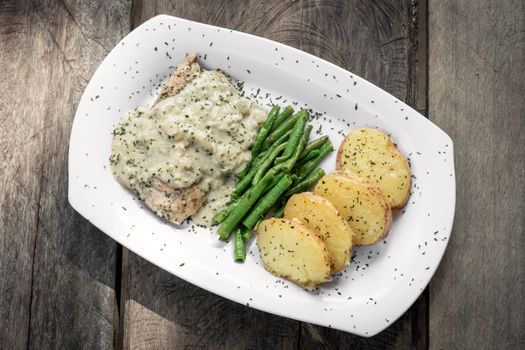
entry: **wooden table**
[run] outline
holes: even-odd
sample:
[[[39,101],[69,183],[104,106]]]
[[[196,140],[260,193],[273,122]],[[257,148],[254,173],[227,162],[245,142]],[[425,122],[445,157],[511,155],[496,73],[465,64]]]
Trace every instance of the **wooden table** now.
[[[83,348],[259,348],[263,349],[284,348],[328,349],[345,348],[427,348],[516,349],[525,347],[525,136],[525,6],[523,0],[446,0],[260,1],[166,0],[70,1],[6,0],[0,4],[0,348],[70,349]],[[119,40],[140,23],[161,12],[259,35],[302,49],[348,69],[378,85],[418,109],[451,136],[455,144],[457,176],[457,203],[454,230],[446,254],[434,278],[419,300],[390,328],[370,339],[270,315],[233,303],[193,286],[165,272],[119,246],[72,210],[67,201],[67,159],[69,134],[75,110],[83,90],[100,61]]]

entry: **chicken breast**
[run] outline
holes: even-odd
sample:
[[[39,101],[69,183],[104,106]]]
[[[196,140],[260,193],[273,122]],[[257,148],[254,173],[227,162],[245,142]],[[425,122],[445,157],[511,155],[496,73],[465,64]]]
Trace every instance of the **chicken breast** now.
[[[189,53],[186,57],[176,68],[174,72],[172,73],[168,82],[164,86],[158,98],[156,103],[168,97],[177,95],[183,88],[201,72],[201,68],[197,60],[197,55],[194,53]]]
[[[146,187],[142,186],[137,189],[145,203],[160,216],[176,224],[180,224],[183,220],[197,212],[203,205],[206,199],[205,193],[195,184],[185,188],[174,188],[156,178],[151,187]]]
[[[195,184],[182,188],[174,188],[155,177],[152,187],[146,187],[139,183],[137,190],[146,204],[160,216],[175,224],[179,224],[188,217],[196,213],[204,204],[206,200],[206,193]],[[174,96],[180,92],[188,82],[189,82],[201,72],[201,68],[197,60],[197,55],[191,52],[176,68],[170,77],[169,81],[165,84],[155,104],[170,96]]]
[[[233,174],[243,169],[251,157],[250,148],[258,128],[266,116],[266,111],[256,103],[241,95],[225,74],[217,70],[203,70],[197,61],[197,54],[188,54],[171,75],[153,106],[138,106],[123,116],[113,131],[112,153],[110,159],[113,174],[120,183],[134,191],[156,214],[178,225],[191,215],[197,224],[210,225],[213,214],[224,207],[229,200]]]

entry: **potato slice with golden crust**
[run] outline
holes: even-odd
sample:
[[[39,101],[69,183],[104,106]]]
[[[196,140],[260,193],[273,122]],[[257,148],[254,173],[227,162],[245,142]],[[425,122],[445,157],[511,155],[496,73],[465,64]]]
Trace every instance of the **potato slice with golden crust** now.
[[[336,272],[341,271],[348,263],[351,257],[352,241],[353,232],[348,223],[342,216],[333,204],[322,196],[316,195],[310,192],[303,192],[292,196],[288,201],[284,210],[284,216],[287,218],[295,218],[317,233],[324,239],[330,257],[331,271]]]
[[[315,187],[314,193],[324,197],[333,203],[347,221],[354,232],[353,240],[353,244],[358,245],[368,245],[373,244],[387,236],[392,220],[391,210],[382,193],[378,188],[349,172],[345,171],[337,171],[329,174],[322,178]]]
[[[261,258],[267,271],[275,275],[285,278],[302,286],[307,289],[312,290],[319,284],[325,282],[330,281],[330,262],[328,253],[325,245],[322,239],[313,231],[298,221],[284,218],[280,219],[276,218],[272,218],[267,220],[262,221],[257,230],[257,244]]]
[[[409,198],[411,183],[411,172],[409,164],[407,160],[394,144],[389,136],[378,130],[370,128],[363,128],[354,130],[347,135],[341,144],[337,154],[336,167],[337,170],[348,170],[365,179],[369,182],[376,185],[384,194],[389,204],[392,208],[400,208],[404,206]]]

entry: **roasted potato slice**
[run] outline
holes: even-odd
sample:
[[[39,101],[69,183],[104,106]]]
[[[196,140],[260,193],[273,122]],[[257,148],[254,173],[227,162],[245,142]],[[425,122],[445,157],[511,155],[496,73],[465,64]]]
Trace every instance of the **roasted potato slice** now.
[[[312,290],[319,284],[330,280],[330,259],[324,242],[316,233],[298,221],[285,218],[280,219],[276,218],[272,218],[267,220],[262,221],[257,230],[257,244],[261,258],[267,271],[275,275],[285,278],[302,286],[307,289]]]
[[[330,257],[330,263],[332,272],[341,271],[348,263],[351,257],[352,241],[353,232],[348,223],[330,201],[321,196],[308,192],[303,192],[292,196],[288,201],[284,210],[284,216],[287,218],[295,218],[317,233],[323,238]]]
[[[337,171],[329,174],[322,178],[315,187],[314,193],[324,197],[333,203],[347,221],[354,232],[353,240],[353,244],[360,245],[368,245],[373,244],[387,236],[392,220],[391,210],[381,191],[373,185],[349,172],[343,171]]]
[[[384,194],[389,205],[393,208],[400,208],[404,206],[409,198],[411,183],[411,171],[407,160],[394,144],[389,136],[378,130],[370,128],[362,128],[354,130],[347,135],[341,144],[337,154],[336,167],[337,170],[348,170],[365,179],[369,182],[376,185]]]

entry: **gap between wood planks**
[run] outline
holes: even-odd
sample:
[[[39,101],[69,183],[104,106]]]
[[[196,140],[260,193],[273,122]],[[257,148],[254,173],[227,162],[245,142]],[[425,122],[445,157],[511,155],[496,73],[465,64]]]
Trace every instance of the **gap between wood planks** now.
[[[416,21],[417,31],[417,38],[413,38],[417,44],[417,61],[410,63],[417,65],[415,81],[416,94],[413,107],[420,113],[428,118],[428,79],[429,75],[428,58],[428,0],[420,0],[417,4],[417,13],[414,17]],[[122,349],[124,340],[125,326],[126,305],[129,275],[129,250],[118,243],[117,252],[117,260],[115,290],[117,301],[119,317],[118,324],[116,328],[116,349]],[[428,285],[415,303],[416,309],[416,318],[412,327],[412,337],[417,349],[429,349],[429,287]],[[145,20],[142,16],[143,10],[143,0],[132,0],[130,15],[130,32],[138,26]],[[300,322],[297,343],[297,348],[301,349],[301,342],[302,322]]]
[[[119,318],[117,327],[116,344],[116,349],[123,349],[125,326],[126,302],[128,295],[127,296],[129,276],[129,250],[118,243],[117,250],[117,256],[116,277],[115,290],[117,301]],[[132,0],[130,15],[130,32],[142,23],[141,16],[142,14],[143,4],[142,0]]]
[[[418,64],[416,85],[417,93],[415,104],[416,110],[428,119],[428,85],[429,73],[428,56],[429,50],[428,29],[428,0],[421,0],[418,2],[417,25],[417,54]],[[430,301],[429,284],[417,300],[417,326],[413,328],[417,330],[416,340],[417,349],[429,349],[429,309]]]

